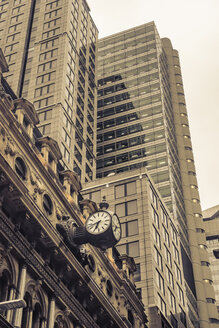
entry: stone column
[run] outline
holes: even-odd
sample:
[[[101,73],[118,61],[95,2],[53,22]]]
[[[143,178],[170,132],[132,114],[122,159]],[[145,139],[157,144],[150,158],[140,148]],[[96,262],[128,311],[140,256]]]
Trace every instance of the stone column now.
[[[55,299],[53,296],[50,301],[49,309],[48,320],[48,328],[54,328],[55,314]]]
[[[31,308],[29,308],[28,315],[28,328],[32,328],[32,324],[33,314],[33,309]]]
[[[18,286],[18,293],[17,298],[23,299],[24,297],[24,293],[25,289],[26,279],[27,265],[25,264],[23,264],[20,269],[20,274]],[[21,326],[22,317],[23,309],[21,308],[16,310],[15,311],[14,323],[13,323],[16,328],[20,328]]]
[[[9,296],[9,300],[12,300],[16,298],[16,289],[14,285],[11,285],[10,290]],[[12,310],[9,310],[8,312],[7,310],[7,314],[6,318],[8,322],[10,322],[12,314]]]

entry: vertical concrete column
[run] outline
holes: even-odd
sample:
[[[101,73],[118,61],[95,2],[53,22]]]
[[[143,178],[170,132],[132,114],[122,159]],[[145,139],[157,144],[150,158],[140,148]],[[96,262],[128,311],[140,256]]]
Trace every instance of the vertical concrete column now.
[[[19,298],[23,299],[24,295],[26,279],[27,265],[25,264],[23,264],[20,269],[20,273],[18,287],[18,293],[17,298]],[[20,328],[21,327],[21,323],[23,310],[21,307],[21,309],[17,309],[15,312],[14,323],[13,323],[16,328]]]
[[[48,328],[54,328],[55,314],[55,299],[53,296],[50,301],[49,307],[48,322]]]

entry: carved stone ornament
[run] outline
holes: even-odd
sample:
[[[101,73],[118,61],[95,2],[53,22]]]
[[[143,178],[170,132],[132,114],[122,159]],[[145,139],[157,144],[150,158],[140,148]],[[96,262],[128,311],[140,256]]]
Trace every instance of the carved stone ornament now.
[[[4,150],[6,155],[8,155],[8,154],[12,156],[14,156],[16,153],[9,144],[7,144],[5,150]]]
[[[36,173],[32,172],[30,174],[30,180],[32,185],[36,185],[37,188],[39,188],[39,185],[43,183],[42,182],[40,178]]]

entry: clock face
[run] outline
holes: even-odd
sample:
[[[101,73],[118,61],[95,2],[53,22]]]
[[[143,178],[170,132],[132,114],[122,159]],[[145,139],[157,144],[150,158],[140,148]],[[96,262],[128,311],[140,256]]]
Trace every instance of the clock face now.
[[[115,213],[112,217],[112,229],[114,236],[115,237],[117,241],[119,241],[121,237],[121,225],[117,215]]]
[[[86,228],[89,233],[94,234],[99,234],[104,232],[109,228],[111,221],[111,217],[109,213],[104,211],[100,211],[95,213],[88,218],[86,222]]]

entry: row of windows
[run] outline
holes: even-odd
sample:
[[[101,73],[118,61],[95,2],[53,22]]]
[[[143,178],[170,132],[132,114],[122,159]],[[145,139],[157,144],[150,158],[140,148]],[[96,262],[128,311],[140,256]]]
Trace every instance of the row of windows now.
[[[49,96],[49,97],[44,98],[37,101],[34,101],[34,105],[36,109],[43,107],[49,106],[50,105],[54,103],[54,98],[53,96]]]
[[[123,63],[119,63],[114,66],[114,70],[118,70],[121,66],[119,65],[125,65],[121,68],[126,68],[144,63],[144,62],[148,62],[153,59],[157,59],[156,51],[148,54],[146,56],[145,54],[145,50],[149,51],[149,50],[153,49],[157,49],[154,43],[153,45],[151,45],[146,48],[145,46],[140,48],[135,49],[127,52],[124,52],[115,56],[116,57],[112,56],[103,60],[98,62],[98,70],[105,69],[105,65],[107,65],[113,63],[113,64],[117,61],[123,60]],[[138,57],[131,59],[130,57],[136,56],[137,55]],[[138,56],[142,54],[144,54],[144,55],[140,56]],[[103,65],[103,67],[100,66]]]
[[[110,131],[102,134],[98,134],[97,139],[97,140],[99,143],[104,141],[111,140],[116,138],[123,137],[130,134],[143,131],[148,130],[159,127],[163,125],[163,121],[162,117],[154,120],[144,121],[144,122],[128,126],[128,127],[121,128],[114,131]]]
[[[166,150],[166,145],[164,144],[160,144],[162,145],[147,147],[149,148],[143,148],[120,154],[111,157],[100,159],[97,162],[97,169],[103,168],[109,166],[117,164],[119,164],[133,160],[134,160],[149,156],[157,153],[157,151],[160,152],[165,152]]]
[[[150,74],[140,77],[139,77],[117,84],[111,86],[103,89],[99,89],[98,91],[98,95],[100,96],[104,96],[108,94],[122,90],[128,88],[135,86],[139,86],[142,84],[144,84],[155,80],[159,77],[158,73],[152,73],[154,74]]]
[[[130,110],[140,108],[140,109],[137,113],[140,117],[144,117],[163,112],[162,111],[162,107],[160,105],[147,108],[143,110],[141,107],[146,106],[151,104],[151,98],[147,97],[139,100],[135,100],[131,102],[127,102],[123,104],[109,108],[102,110],[98,110],[97,117],[98,119],[101,118],[107,117],[112,115],[121,113],[125,111],[126,112]]]
[[[59,8],[54,10],[53,10],[47,13],[45,13],[44,18],[46,20],[53,18],[61,14],[61,8]]]
[[[57,27],[57,28],[52,29],[46,32],[42,33],[42,37],[43,41],[45,39],[47,39],[59,34],[61,29],[59,28],[61,27]]]
[[[166,145],[167,144],[163,143],[162,144],[154,145],[142,148],[110,157],[102,159],[98,159],[97,166],[98,168],[105,167],[111,165],[117,164],[131,160],[135,159],[149,156],[163,152],[166,152]],[[137,137],[129,140],[125,140],[117,143],[104,146],[101,150],[98,147],[98,155],[100,155],[100,151],[104,150],[103,151],[104,155],[114,151],[135,146],[141,142],[144,141],[142,137]],[[165,188],[163,194],[167,191],[166,190]],[[160,188],[162,192],[162,187]]]
[[[117,45],[115,43],[113,47],[102,50],[98,52],[99,57],[104,57],[110,54],[113,54],[122,50],[128,49],[130,47],[136,47],[141,43],[147,43],[155,40],[155,35],[153,34],[149,34],[151,35],[147,35],[141,38],[134,39],[127,41],[124,42]]]
[[[142,119],[149,116],[154,115],[161,113],[161,109],[159,106],[155,108],[150,108],[142,109],[141,111],[137,111],[132,113],[117,117],[112,119],[97,123],[97,130],[101,130],[105,129],[122,124],[130,122],[135,120]]]
[[[35,97],[38,97],[46,95],[49,93],[54,92],[55,88],[55,84],[53,84],[55,83],[51,84],[35,89]]]
[[[157,91],[161,88],[159,88],[159,83],[154,83],[156,84],[153,84],[139,88],[139,87],[135,89],[129,90],[128,92],[122,93],[103,99],[98,100],[98,108],[101,107],[106,106],[113,103],[125,100],[136,97],[139,97],[143,95],[152,93]],[[158,94],[157,97],[158,100],[154,100],[156,101],[159,101],[159,96]]]
[[[166,157],[162,157],[158,159],[149,160],[147,161],[143,161],[130,165],[122,166],[116,169],[112,169],[108,171],[102,172],[98,172],[97,174],[97,178],[100,178],[108,176],[115,173],[119,173],[126,172],[131,170],[138,169],[143,167],[147,167],[148,170],[157,169],[162,167],[167,166],[167,159]]]
[[[155,103],[160,101],[160,94],[158,94],[152,96],[148,95],[144,98],[131,102],[107,109],[103,111],[98,111],[98,117],[103,116],[101,117],[105,117],[111,115],[113,115],[116,111],[116,113],[123,112],[126,108],[129,110],[135,108],[134,106],[137,105],[136,107],[141,107],[154,104]],[[102,100],[98,101],[98,104],[101,108],[101,106],[108,105],[116,101],[121,101],[126,99],[121,99],[127,97],[128,100],[129,96],[129,93],[125,93],[127,94],[118,95],[118,97],[112,97],[105,99],[107,100]],[[140,111],[143,113],[139,115],[142,115],[148,116],[151,114],[157,114],[161,109],[160,105],[155,107],[148,109],[150,108],[148,108],[143,111]]]
[[[99,48],[105,47],[109,45],[124,41],[125,40],[127,40],[131,38],[137,37],[142,34],[148,33],[154,31],[154,25],[145,25],[145,26],[136,30],[133,30],[129,32],[124,33],[123,35],[112,38],[110,40],[102,41],[100,43]]]
[[[158,68],[158,66],[157,62],[156,62],[149,64],[129,70],[123,71],[125,72],[119,73],[122,75],[122,79],[126,79],[132,76],[140,75],[140,74],[152,71]],[[131,65],[129,66],[128,67],[126,63],[119,63],[121,64],[114,65],[107,67],[103,67],[105,68],[101,71],[103,72],[99,72],[98,75],[99,76],[107,75],[113,72],[115,72],[126,68],[131,67]]]

